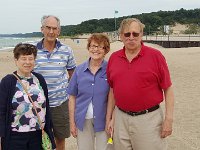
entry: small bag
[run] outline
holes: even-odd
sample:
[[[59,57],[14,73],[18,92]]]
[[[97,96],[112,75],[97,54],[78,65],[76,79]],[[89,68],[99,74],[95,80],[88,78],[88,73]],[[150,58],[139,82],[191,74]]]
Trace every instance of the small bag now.
[[[52,145],[48,135],[43,129],[42,132],[42,146],[43,150],[52,150]]]
[[[42,146],[43,150],[52,150],[52,144],[48,135],[44,130],[44,126],[43,128],[42,123],[39,116],[37,112],[37,110],[29,93],[28,92],[28,91],[25,86],[24,86],[22,82],[17,75],[13,73],[13,74],[17,79],[22,86],[24,90],[28,96],[29,99],[33,106],[35,112],[38,118],[38,121],[42,131]]]

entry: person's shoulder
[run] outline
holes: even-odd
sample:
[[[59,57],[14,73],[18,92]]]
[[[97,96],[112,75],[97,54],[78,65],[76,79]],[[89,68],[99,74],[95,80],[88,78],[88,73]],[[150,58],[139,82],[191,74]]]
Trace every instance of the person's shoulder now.
[[[57,44],[58,49],[64,51],[72,51],[72,48],[66,44],[61,42],[61,41],[58,40],[56,44]]]
[[[79,70],[85,70],[85,67],[86,69],[88,65],[88,61],[86,61],[82,63],[77,66],[76,68],[77,72]]]
[[[37,40],[30,43],[31,44],[37,47],[37,49],[42,49],[43,48],[42,44],[43,46],[43,38],[42,40],[40,39]]]
[[[13,74],[8,74],[2,78],[1,81],[2,85],[4,82],[6,84],[15,80],[16,80],[16,79]]]
[[[15,78],[13,74],[8,74],[1,79],[4,80],[2,79],[6,80],[13,79]]]
[[[154,55],[162,55],[161,51],[155,48],[144,45],[144,49],[145,51]]]
[[[119,49],[121,50],[114,51],[111,55],[110,58],[120,56],[123,54],[123,49]]]
[[[31,73],[36,76],[38,79],[42,79],[43,81],[44,77],[39,73],[33,72]]]

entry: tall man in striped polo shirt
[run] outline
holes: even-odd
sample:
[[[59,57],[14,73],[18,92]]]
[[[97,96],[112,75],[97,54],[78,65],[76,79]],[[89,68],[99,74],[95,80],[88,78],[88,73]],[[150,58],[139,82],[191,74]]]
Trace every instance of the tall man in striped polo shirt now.
[[[60,33],[61,28],[60,25],[60,21],[57,17],[49,15],[50,16],[43,16],[41,20],[42,28],[41,26],[41,31],[45,37],[41,41],[36,44],[37,48],[38,48],[38,52],[36,60],[36,65],[34,71],[39,73],[43,75],[47,83],[49,95],[50,109],[52,116],[54,134],[56,139],[57,150],[65,150],[65,138],[68,138],[70,135],[69,128],[68,105],[68,94],[66,93],[69,80],[76,66],[74,57],[73,52],[71,48],[63,44],[59,41],[57,39]]]

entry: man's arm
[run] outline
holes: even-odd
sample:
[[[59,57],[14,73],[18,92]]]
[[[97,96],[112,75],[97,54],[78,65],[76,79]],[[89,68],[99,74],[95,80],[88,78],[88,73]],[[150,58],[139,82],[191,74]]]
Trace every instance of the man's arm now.
[[[69,69],[71,70],[67,70],[69,78],[68,79],[69,82],[75,69]]]
[[[170,86],[170,87],[165,90],[164,89],[165,103],[165,118],[163,122],[162,128],[161,137],[164,138],[172,134],[172,129],[173,119],[174,103],[174,95],[172,86]]]

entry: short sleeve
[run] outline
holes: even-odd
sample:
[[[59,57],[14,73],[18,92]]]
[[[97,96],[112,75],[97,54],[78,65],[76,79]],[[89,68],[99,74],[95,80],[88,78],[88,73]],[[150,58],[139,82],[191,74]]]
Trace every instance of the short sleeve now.
[[[75,58],[74,57],[73,50],[72,49],[68,47],[69,51],[68,61],[67,64],[66,68],[67,70],[74,69],[76,66]]]
[[[108,61],[107,70],[106,68],[107,78],[108,83],[112,89],[113,87],[113,83],[110,76],[110,68],[112,56],[112,54],[110,58]]]
[[[159,58],[159,66],[160,80],[160,85],[162,89],[166,89],[172,85],[171,78],[170,79],[170,74],[169,70],[165,57],[161,54]]]

